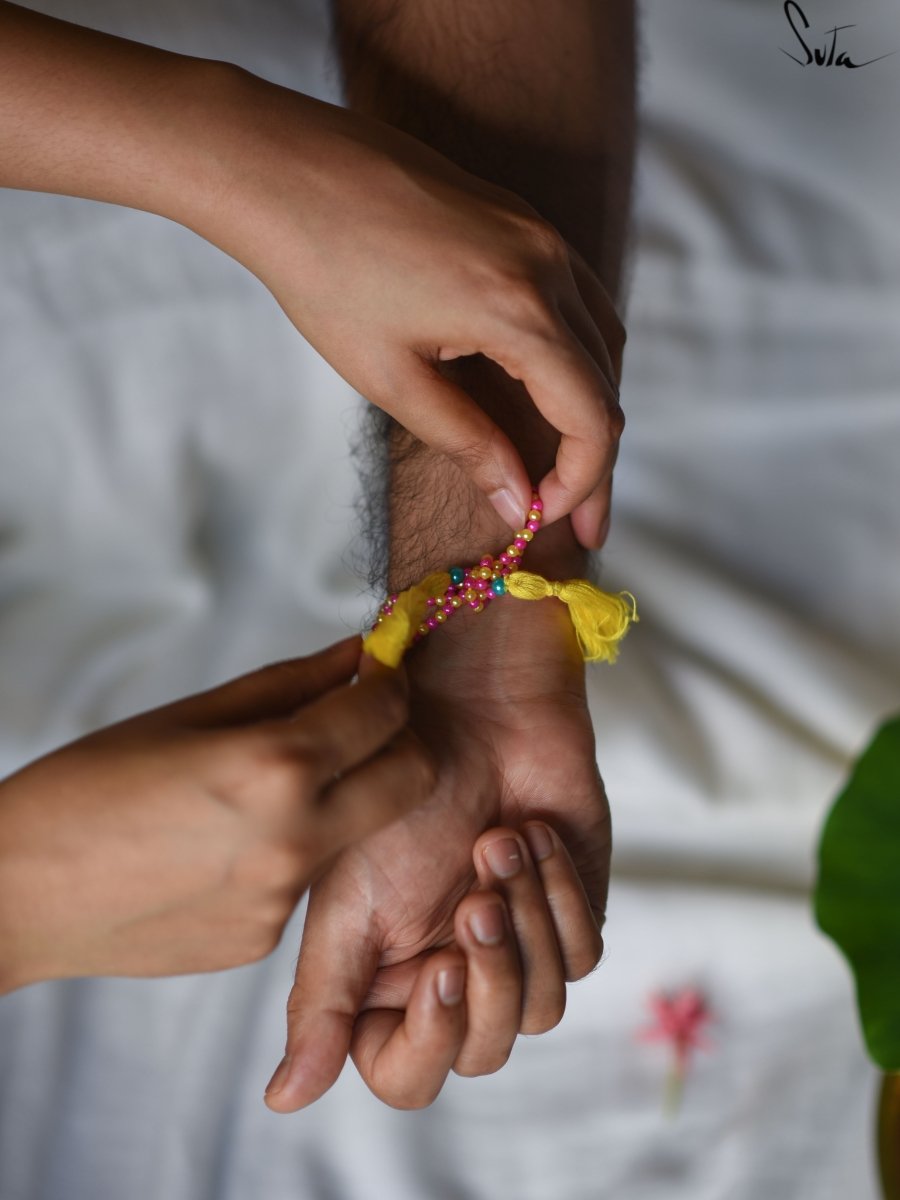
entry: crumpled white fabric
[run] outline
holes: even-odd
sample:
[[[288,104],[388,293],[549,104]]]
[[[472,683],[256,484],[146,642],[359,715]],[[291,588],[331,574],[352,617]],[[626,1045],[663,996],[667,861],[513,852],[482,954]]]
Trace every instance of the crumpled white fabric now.
[[[379,1106],[349,1069],[321,1103],[291,1119],[269,1114],[259,1096],[282,1051],[283,1013],[303,914],[267,962],[218,976],[155,981],[94,980],[36,986],[0,1000],[0,1196],[5,1200],[744,1200],[870,1200],[876,1193],[871,1152],[875,1075],[863,1057],[845,965],[812,925],[807,898],[819,822],[851,759],[900,694],[898,523],[900,229],[896,223],[900,57],[857,71],[801,68],[778,50],[794,48],[779,6],[736,0],[644,4],[644,131],[624,398],[630,419],[618,470],[616,524],[604,557],[606,582],[637,594],[642,616],[616,667],[591,673],[600,760],[613,802],[617,850],[604,965],[571,991],[567,1017],[553,1034],[520,1043],[507,1069],[486,1080],[452,1080],[432,1110],[404,1115]],[[0,195],[0,773],[83,731],[280,656],[309,651],[360,625],[371,604],[347,559],[356,475],[347,451],[357,399],[300,339],[256,280],[188,232],[148,215],[51,196]],[[334,100],[337,77],[327,58],[327,10],[319,0],[137,5],[101,0],[60,0],[47,11],[188,52],[231,58],[278,81]],[[690,982],[703,986],[717,1015],[709,1050],[698,1054],[678,1120],[662,1117],[664,1051],[635,1041],[649,991]],[[814,31],[855,20],[846,45],[861,59],[900,45],[900,22],[889,0],[809,4]]]

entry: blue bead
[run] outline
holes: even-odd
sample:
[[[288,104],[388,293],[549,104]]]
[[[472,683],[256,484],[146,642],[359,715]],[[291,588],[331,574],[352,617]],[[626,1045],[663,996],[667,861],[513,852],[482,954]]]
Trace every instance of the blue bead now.
[[[491,589],[494,594],[500,596],[506,593],[506,583],[504,577],[500,577],[493,580],[491,584]]]
[[[449,572],[450,577],[452,584],[457,585],[461,584],[465,578],[465,569],[458,567],[452,567]]]

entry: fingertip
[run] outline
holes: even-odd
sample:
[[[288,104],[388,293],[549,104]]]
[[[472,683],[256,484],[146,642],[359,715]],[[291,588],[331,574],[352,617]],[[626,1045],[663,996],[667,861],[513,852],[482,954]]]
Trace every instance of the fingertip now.
[[[264,1093],[264,1102],[271,1111],[282,1114],[296,1112],[308,1106],[327,1092],[336,1081],[343,1066],[349,1046],[349,1036],[346,1048],[336,1055],[323,1053],[321,1048],[311,1043],[290,1050],[276,1069]]]
[[[535,863],[541,863],[552,857],[556,849],[553,832],[544,822],[530,821],[523,826],[522,831],[527,843],[533,859]]]
[[[528,511],[531,498],[529,493],[526,499],[525,494],[519,489],[504,486],[488,493],[488,498],[500,517],[513,530],[519,528],[522,524]]]
[[[443,1008],[454,1008],[460,1005],[465,995],[466,971],[464,958],[441,967],[436,971],[434,984],[438,1000]]]

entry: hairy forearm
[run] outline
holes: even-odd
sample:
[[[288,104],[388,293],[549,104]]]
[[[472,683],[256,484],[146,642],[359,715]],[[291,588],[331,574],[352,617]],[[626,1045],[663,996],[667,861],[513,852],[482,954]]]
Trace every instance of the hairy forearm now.
[[[334,0],[336,35],[349,106],[378,117],[420,138],[471,172],[519,194],[552,222],[586,260],[614,299],[619,293],[630,201],[635,131],[635,22],[633,0],[572,0],[552,4],[539,0]]]
[[[335,30],[348,105],[412,133],[475,174],[518,193],[551,222],[588,263],[613,298],[620,296],[631,190],[635,116],[634,5],[628,0],[574,0],[551,5],[541,0],[463,0],[449,5],[436,0],[334,0]],[[455,468],[395,428],[391,434],[390,549],[392,583],[401,585],[429,569],[485,551],[502,543],[509,533]],[[441,368],[464,385],[516,442],[535,481],[552,465],[559,438],[535,410],[522,386],[483,358],[468,358]],[[546,570],[577,570],[583,558],[566,520],[543,532],[528,556],[532,565],[543,556]]]

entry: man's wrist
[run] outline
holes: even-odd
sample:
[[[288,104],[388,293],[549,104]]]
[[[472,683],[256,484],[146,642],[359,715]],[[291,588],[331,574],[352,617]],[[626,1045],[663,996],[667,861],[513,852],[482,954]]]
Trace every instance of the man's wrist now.
[[[512,531],[458,466],[427,448],[395,425],[390,435],[390,486],[389,501],[390,547],[389,590],[407,587],[432,571],[475,562],[484,554],[498,553],[510,542]],[[541,417],[524,388],[495,365],[478,356],[441,365],[442,371],[465,387],[514,441],[533,480],[540,479],[554,459],[558,437]],[[580,576],[586,571],[587,557],[566,518],[541,529],[527,549],[524,566],[553,578]]]

